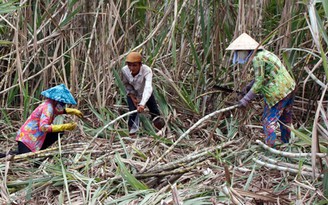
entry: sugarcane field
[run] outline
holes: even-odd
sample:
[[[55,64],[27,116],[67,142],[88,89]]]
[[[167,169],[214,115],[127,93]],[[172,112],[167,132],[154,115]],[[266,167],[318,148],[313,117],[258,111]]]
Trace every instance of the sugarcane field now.
[[[142,0],[0,0],[0,205],[244,205],[324,205],[328,203],[328,1],[323,0]]]

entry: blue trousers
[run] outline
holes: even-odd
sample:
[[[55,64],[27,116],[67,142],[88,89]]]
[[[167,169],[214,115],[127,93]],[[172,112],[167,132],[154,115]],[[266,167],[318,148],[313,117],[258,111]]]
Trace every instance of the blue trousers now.
[[[294,102],[295,92],[293,91],[280,101],[272,107],[270,108],[265,102],[264,112],[262,118],[262,123],[265,135],[266,135],[266,139],[265,141],[268,146],[273,147],[275,143],[276,137],[276,135],[275,130],[279,122],[280,126],[281,134],[281,141],[288,144],[290,137],[291,132],[290,129],[286,126],[290,126],[292,123],[292,107]]]

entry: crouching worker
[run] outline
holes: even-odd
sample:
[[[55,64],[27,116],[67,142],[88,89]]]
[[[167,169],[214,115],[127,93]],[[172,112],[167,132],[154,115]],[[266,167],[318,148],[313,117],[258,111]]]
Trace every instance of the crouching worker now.
[[[291,126],[292,122],[292,109],[295,93],[295,82],[277,56],[261,47],[255,40],[245,33],[244,33],[230,44],[226,50],[230,50],[234,51],[233,62],[234,64],[238,63],[243,64],[251,60],[252,61],[255,77],[254,81],[246,95],[239,101],[240,106],[244,107],[258,94],[263,96],[265,105],[262,120],[262,124],[266,138],[265,143],[271,147],[275,145],[276,135],[275,130],[279,122],[280,125],[282,143],[288,143],[290,139],[290,129],[286,126]]]
[[[136,52],[132,52],[127,55],[126,61],[126,65],[122,69],[122,80],[126,89],[127,95],[127,100],[128,106],[130,111],[136,110],[141,114],[144,110],[146,105],[150,111],[151,119],[153,120],[154,126],[158,129],[163,128],[164,122],[162,118],[160,118],[160,112],[153,93],[152,81],[153,73],[150,67],[142,63],[142,57],[140,53]],[[138,112],[129,116],[128,124],[129,132],[129,136],[134,136],[139,128],[139,119]]]
[[[18,154],[30,152],[34,152],[48,148],[50,146],[58,140],[58,136],[63,134],[64,131],[68,130],[72,130],[76,128],[77,124],[72,122],[72,123],[53,125],[52,123],[57,115],[66,114],[72,114],[77,116],[81,118],[83,116],[82,112],[76,109],[69,108],[65,108],[66,104],[71,104],[75,105],[77,104],[74,98],[70,92],[64,84],[56,86],[42,92],[40,93],[47,99],[35,109],[22,126],[19,130],[16,137],[16,141],[18,142]]]

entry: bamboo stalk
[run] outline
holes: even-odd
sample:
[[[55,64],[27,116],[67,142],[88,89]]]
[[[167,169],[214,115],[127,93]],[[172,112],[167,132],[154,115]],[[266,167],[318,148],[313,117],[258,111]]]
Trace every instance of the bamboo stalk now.
[[[198,152],[191,153],[187,155],[187,156],[169,163],[163,165],[159,165],[159,167],[155,166],[152,168],[148,170],[153,172],[157,171],[161,171],[173,169],[184,164],[188,163],[208,155],[214,151],[218,149],[222,149],[236,142],[237,141],[230,141],[225,143],[224,143],[214,147],[204,149]],[[202,159],[204,160],[211,156],[209,156]]]
[[[42,73],[49,68],[53,66],[54,66],[54,64],[61,60],[61,58],[65,56],[66,54],[70,52],[71,48],[72,49],[80,43],[83,39],[81,38],[77,40],[74,45],[72,45],[69,49],[59,56],[52,61],[51,63],[47,65],[38,72],[35,74],[24,79],[23,80],[24,83],[32,79],[33,79]],[[17,84],[12,85],[7,88],[0,91],[0,94],[2,94],[20,85],[19,83]]]
[[[35,152],[23,153],[25,154],[12,155],[12,158],[11,156],[10,161],[14,161],[26,159],[28,158],[43,157],[51,156],[56,154],[59,153],[54,151],[58,151],[59,148],[57,147],[53,147],[48,149],[40,150]],[[62,147],[66,149],[69,148],[73,148],[78,146],[78,147],[86,145],[86,143],[77,143],[75,144],[70,144],[62,146]],[[6,158],[2,158],[1,160],[0,158],[0,162],[8,160]]]
[[[256,140],[256,144],[257,143],[263,147],[264,149],[268,150],[273,153],[276,154],[281,155],[287,157],[293,158],[302,157],[311,157],[312,155],[312,153],[296,153],[286,152],[274,149],[265,144],[261,141],[260,140]],[[327,154],[325,153],[316,153],[316,156],[322,158],[327,157]]]
[[[17,20],[16,25],[17,28],[15,29],[14,38],[13,40],[15,45],[16,51],[16,67],[18,71],[17,70],[19,89],[20,87],[20,108],[23,109],[24,107],[23,103],[24,101],[24,86],[22,65],[20,49],[20,44],[18,36],[19,32],[20,32],[19,27],[19,20]],[[21,12],[18,12],[19,17],[21,14]]]
[[[197,164],[190,167],[182,168],[180,168],[175,170],[169,171],[164,171],[157,173],[159,172],[152,172],[136,174],[134,176],[138,179],[148,178],[153,177],[159,177],[175,175],[180,175],[185,173],[195,168],[196,165],[199,165]]]
[[[171,186],[172,192],[173,204],[176,205],[183,205],[183,203],[180,198],[179,195],[178,188],[177,190],[176,184],[174,184]]]
[[[304,69],[308,74],[308,76],[305,80],[305,82],[307,81],[310,76],[312,79],[313,80],[320,86],[323,88],[327,87],[326,86],[323,82],[318,79],[313,73],[315,69],[319,67],[322,63],[322,59],[320,60],[319,60],[311,71],[310,71],[308,67],[305,66]],[[303,93],[305,89],[305,84],[307,83],[304,83],[303,89]]]
[[[317,136],[318,128],[318,122],[322,105],[323,100],[328,87],[326,84],[324,91],[323,89],[322,95],[318,103],[318,108],[317,108],[313,124],[312,133],[311,153],[311,160],[312,166],[313,178],[315,178],[316,168],[316,162],[318,161],[320,164],[322,170],[322,160],[319,158],[317,161],[317,153],[320,152],[319,141],[318,134]]]
[[[280,200],[283,200],[284,204],[289,204],[290,202],[290,200],[283,198],[280,197],[276,195],[272,194],[270,194],[274,196],[267,195],[263,195],[258,193],[254,193],[249,191],[246,191],[241,189],[235,188],[234,190],[240,194],[241,195],[245,197],[250,197],[254,199],[270,202],[275,203],[281,198]]]
[[[240,106],[238,105],[234,105],[223,109],[218,110],[205,116],[199,120],[191,127],[184,133],[183,133],[173,145],[171,145],[167,151],[152,164],[151,163],[150,167],[153,167],[161,161],[164,157],[165,156],[174,149],[175,146],[185,137],[194,129],[202,123],[208,119],[212,117],[217,114],[231,110],[235,109],[236,108]]]
[[[259,159],[253,158],[253,162],[254,160],[256,163],[271,169],[274,169],[287,172],[294,173],[298,174],[299,173],[305,176],[312,177],[314,174],[316,178],[323,178],[323,174],[319,174],[311,172],[303,171],[296,169],[292,169],[294,168],[280,166],[265,162],[260,161]]]
[[[168,8],[166,12],[161,20],[152,31],[146,38],[145,40],[133,49],[131,50],[134,51],[135,51],[141,48],[150,40],[151,40],[158,31],[163,25],[171,13],[171,12],[173,8],[173,4],[175,3],[171,3]],[[167,36],[162,43],[164,45],[165,45],[164,42],[166,42],[166,41]],[[153,59],[156,59],[157,55],[156,57]],[[151,68],[153,65],[152,63]],[[156,60],[152,61],[155,62],[155,61]],[[160,53],[159,51],[158,53]]]
[[[87,69],[88,63],[90,56],[91,47],[96,30],[96,27],[98,19],[99,11],[103,3],[103,1],[99,1],[99,4],[97,9],[95,18],[92,29],[91,34],[89,41],[87,52],[85,58],[84,67],[82,75],[82,79],[78,96],[78,100],[79,100],[81,96],[84,89],[84,85],[85,75]]]
[[[301,167],[298,167],[300,166],[296,164],[292,164],[285,162],[281,162],[277,160],[261,155],[260,158],[265,160],[269,162],[270,163],[274,164],[278,166],[283,166],[291,168],[298,169]],[[301,168],[304,172],[305,171],[309,171],[308,172],[312,171],[312,168],[308,166],[304,165]],[[315,171],[318,172],[318,170]]]
[[[103,131],[84,153],[78,163],[72,164],[96,133],[107,123],[105,119],[112,115],[112,105],[123,103],[123,88],[117,74],[129,49],[143,50],[145,61],[153,65],[153,69],[162,71],[166,76],[154,76],[159,82],[154,94],[159,95],[161,110],[172,115],[167,126],[167,139],[178,139],[192,124],[180,133],[181,124],[197,122],[200,117],[192,114],[219,107],[217,101],[228,102],[220,93],[206,93],[210,99],[200,99],[197,95],[214,83],[238,86],[238,82],[244,82],[250,73],[244,76],[238,70],[244,66],[231,66],[228,60],[230,53],[224,50],[231,37],[245,31],[251,32],[255,39],[264,39],[266,46],[282,54],[286,65],[302,87],[306,97],[300,98],[302,88],[297,93],[295,117],[301,112],[300,123],[311,133],[320,95],[327,80],[321,65],[326,64],[323,51],[319,56],[308,26],[304,17],[307,7],[302,4],[293,5],[288,1],[274,1],[244,0],[234,3],[227,1],[172,0],[168,1],[102,1],[103,5],[99,8],[100,1],[33,1],[21,0],[20,2],[8,1],[0,6],[0,17],[3,37],[0,41],[0,99],[1,103],[0,116],[1,144],[3,149],[8,149],[8,144],[14,142],[12,135],[20,123],[17,117],[17,109],[22,101],[19,97],[21,84],[28,101],[33,107],[43,86],[62,82],[66,79],[64,74],[70,72],[71,79],[66,82],[74,89],[81,87],[81,97],[78,105],[89,118],[78,138],[94,132],[79,149],[56,149],[43,154],[48,156],[60,153],[65,164],[66,183],[61,175],[58,159],[43,163],[36,171],[27,160],[39,155],[8,161],[0,161],[0,171],[3,179],[0,185],[0,203],[24,204],[29,199],[38,205],[46,200],[53,204],[69,204],[64,185],[69,185],[70,203],[75,204],[116,204],[139,203],[148,204],[173,203],[170,183],[178,180],[175,203],[200,204],[206,202],[232,204],[231,200],[219,196],[221,189],[211,184],[223,184],[225,179],[221,165],[225,163],[231,165],[231,180],[234,187],[228,186],[228,195],[232,194],[238,203],[267,203],[288,204],[294,201],[309,204],[327,200],[322,193],[324,180],[313,180],[309,177],[277,176],[277,171],[266,168],[254,169],[260,165],[251,160],[254,154],[253,146],[241,128],[234,139],[240,139],[244,142],[206,153],[204,137],[217,130],[223,131],[220,144],[226,143],[231,131],[229,126],[220,126],[238,120],[235,115],[216,126],[216,116],[196,128],[156,165],[151,173],[165,173],[174,175],[143,178],[154,187],[143,192],[134,192],[127,181],[118,175],[117,168],[112,159],[115,152],[127,159],[132,171],[146,169],[171,146],[151,137],[147,131],[142,133],[145,138],[113,140],[118,136],[110,132],[111,141],[99,138]],[[319,24],[319,36],[327,36],[326,7],[326,0],[314,5],[312,0],[312,12]],[[318,137],[326,132],[326,103],[320,105],[320,114],[315,125],[319,130]],[[197,168],[215,167],[214,174],[204,176]],[[296,158],[281,166],[297,169]],[[18,46],[3,43],[12,42],[15,32],[19,34]],[[198,167],[181,175],[173,173],[193,166]],[[188,138],[194,143],[187,147],[181,144]],[[122,133],[118,123],[109,127]],[[141,156],[133,150],[130,143],[142,151]],[[14,9],[3,9],[3,5],[10,5],[14,2]],[[235,187],[249,187],[249,191],[239,190]],[[15,67],[20,58],[22,68]],[[71,90],[72,94],[80,94],[78,90]],[[323,137],[321,148],[326,145]],[[200,129],[201,135],[193,134]],[[274,29],[272,33],[266,36],[270,29]],[[239,173],[243,169],[249,173]],[[303,184],[295,183],[295,178]],[[277,11],[273,14],[267,11]],[[312,74],[307,74],[307,68]],[[291,148],[297,145],[289,144]],[[103,156],[100,151],[106,151]],[[16,180],[11,185],[10,180]],[[257,144],[258,149],[264,150]],[[282,199],[288,197],[290,201]]]
[[[137,110],[133,110],[133,111],[128,112],[122,115],[121,115],[107,124],[100,130],[97,132],[95,136],[91,139],[86,147],[80,155],[74,162],[75,163],[77,163],[81,158],[84,154],[86,150],[90,147],[91,143],[93,143],[93,141],[97,138],[100,133],[108,127],[116,122],[121,119],[127,116],[132,114],[137,113]]]
[[[222,191],[234,204],[238,205],[242,205],[245,204],[241,202],[239,198],[236,197],[234,193],[232,193],[232,191],[225,185],[222,186]]]

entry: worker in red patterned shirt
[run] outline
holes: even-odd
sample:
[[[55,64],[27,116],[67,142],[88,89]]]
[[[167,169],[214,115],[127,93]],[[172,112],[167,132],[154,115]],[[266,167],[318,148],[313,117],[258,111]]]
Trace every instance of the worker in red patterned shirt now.
[[[54,120],[57,115],[66,114],[72,114],[77,116],[81,118],[83,116],[82,112],[76,109],[72,108],[66,108],[66,104],[71,104],[75,105],[76,101],[71,94],[64,84],[61,84],[44,91],[40,94],[47,98],[46,100],[37,107],[31,114],[19,130],[16,137],[16,141],[18,142],[18,154],[37,151],[42,150],[47,148],[57,141],[59,136],[63,134],[63,131],[76,129],[77,124],[72,122],[71,123],[61,124],[56,125],[52,124]]]

